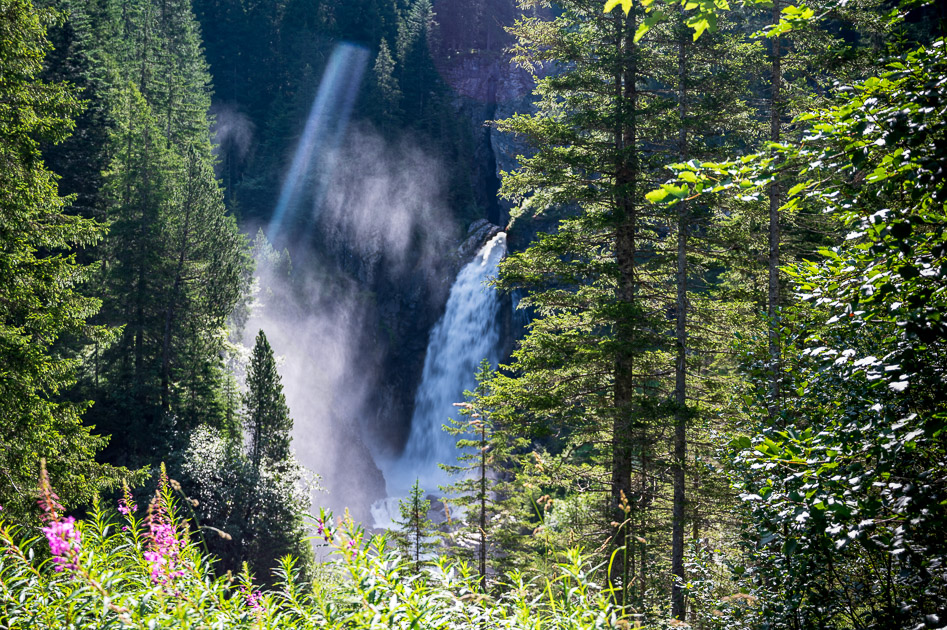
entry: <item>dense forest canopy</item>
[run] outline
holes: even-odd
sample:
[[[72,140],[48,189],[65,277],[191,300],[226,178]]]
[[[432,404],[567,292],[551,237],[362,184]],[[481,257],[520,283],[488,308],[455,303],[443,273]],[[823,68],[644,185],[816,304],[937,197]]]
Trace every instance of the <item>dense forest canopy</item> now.
[[[944,386],[947,327],[947,15],[943,3],[915,0],[784,1],[568,0],[0,0],[0,546],[0,627],[253,627],[910,629],[947,628],[947,403]],[[439,441],[418,428],[429,377],[456,402],[452,417],[432,404],[428,421],[456,443],[456,460],[439,461],[448,484],[424,488],[416,465]],[[480,287],[484,266],[504,253],[495,278]],[[430,363],[442,355],[471,374]]]

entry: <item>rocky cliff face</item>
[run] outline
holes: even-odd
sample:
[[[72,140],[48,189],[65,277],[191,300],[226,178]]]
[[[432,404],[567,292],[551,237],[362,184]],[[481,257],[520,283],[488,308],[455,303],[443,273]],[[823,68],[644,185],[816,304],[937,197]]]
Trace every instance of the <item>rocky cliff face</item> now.
[[[523,250],[539,233],[555,230],[556,219],[549,217],[520,217],[514,224],[510,223],[511,202],[497,196],[503,172],[511,172],[518,167],[518,156],[531,156],[532,146],[511,134],[498,131],[489,122],[509,118],[520,113],[534,113],[535,81],[533,75],[513,63],[509,54],[472,51],[466,54],[453,53],[438,65],[444,79],[455,91],[454,107],[469,122],[476,141],[471,172],[476,184],[478,202],[485,210],[485,217],[507,230],[509,251]]]
[[[516,113],[532,111],[534,80],[528,72],[512,64],[510,56],[500,53],[479,53],[475,51],[468,54],[455,54],[439,65],[445,81],[455,90],[454,107],[470,123],[476,142],[472,169],[477,186],[478,200],[491,216],[485,217],[500,225],[506,225],[509,219],[510,203],[495,196],[500,184],[500,172],[513,170],[517,164],[517,155],[529,155],[529,147],[509,134],[500,133],[490,125],[490,121],[506,118]]]

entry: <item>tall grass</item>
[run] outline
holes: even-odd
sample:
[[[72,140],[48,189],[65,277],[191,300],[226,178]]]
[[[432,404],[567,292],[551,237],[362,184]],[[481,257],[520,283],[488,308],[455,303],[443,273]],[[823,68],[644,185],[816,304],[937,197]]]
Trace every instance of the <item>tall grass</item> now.
[[[584,630],[634,627],[592,578],[594,568],[580,551],[567,552],[550,576],[533,581],[518,573],[507,575],[498,596],[480,592],[477,576],[464,564],[441,559],[417,576],[400,555],[387,548],[384,536],[370,536],[351,521],[322,513],[315,523],[318,539],[331,550],[330,560],[321,567],[314,581],[303,583],[297,562],[286,556],[275,570],[278,580],[275,587],[259,591],[247,570],[237,575],[215,576],[212,557],[203,552],[197,532],[190,532],[165,475],[146,511],[139,508],[128,493],[113,510],[96,503],[85,520],[65,518],[46,477],[40,480],[42,517],[35,531],[0,524],[0,628],[31,630],[46,628],[117,628],[418,629],[556,629]]]

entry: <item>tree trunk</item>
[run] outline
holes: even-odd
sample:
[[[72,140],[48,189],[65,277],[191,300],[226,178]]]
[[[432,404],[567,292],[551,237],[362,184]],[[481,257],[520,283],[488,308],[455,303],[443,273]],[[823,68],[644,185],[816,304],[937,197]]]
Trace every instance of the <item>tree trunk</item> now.
[[[769,344],[771,387],[770,416],[774,421],[779,414],[781,407],[780,375],[781,353],[779,335],[778,307],[779,301],[780,230],[779,214],[780,200],[779,186],[774,182],[768,188],[769,206],[769,229],[768,288],[767,313],[769,321]],[[772,42],[771,93],[770,112],[770,141],[779,142],[781,129],[780,116],[780,94],[781,74],[780,37],[773,37]],[[780,3],[776,0],[773,7],[773,23],[777,24],[780,19]]]
[[[414,507],[415,543],[415,573],[419,575],[421,563],[420,558],[422,543],[422,535],[421,526],[422,518],[426,515],[422,515],[421,502],[420,496],[418,494],[415,498]]]
[[[145,302],[147,298],[145,286],[147,257],[146,248],[150,246],[147,242],[149,235],[149,199],[145,198],[138,201],[141,205],[140,222],[140,228],[141,239],[139,244],[136,295],[135,299],[136,309],[134,348],[134,363],[136,384],[139,388],[139,395],[143,393],[144,347],[145,315]],[[142,173],[144,195],[150,194],[150,164],[146,164]],[[150,135],[146,125],[145,129],[143,155],[148,155],[151,149],[150,144]],[[129,133],[129,142],[131,142],[131,133]]]
[[[173,90],[174,84],[172,67],[174,56],[170,48],[170,43],[169,38],[166,34],[165,40],[168,44],[168,48],[165,52],[168,60],[168,67],[165,71],[168,73],[167,82],[166,125],[166,146],[169,150],[172,145],[172,122],[173,100]],[[161,23],[164,28],[168,27],[169,14],[166,0],[162,2],[161,13]]]
[[[672,617],[684,621],[685,615],[684,562],[685,472],[687,408],[686,387],[687,313],[687,265],[686,252],[688,232],[687,204],[683,201],[677,205],[677,261],[675,399],[675,426],[673,468],[672,546],[671,561],[671,570],[673,577],[671,611]],[[679,134],[679,152],[682,162],[687,160],[687,132],[685,120],[687,114],[686,91],[686,42],[687,34],[682,25],[678,59],[678,88],[680,127]]]
[[[480,446],[481,450],[480,477],[480,517],[479,521],[480,537],[479,561],[480,587],[482,592],[486,593],[486,491],[486,456],[487,446],[485,436],[485,420],[481,418],[480,436],[481,438]]]
[[[616,126],[614,134],[617,162],[615,186],[616,193],[615,206],[616,217],[615,254],[619,277],[616,297],[619,303],[629,306],[634,305],[636,288],[636,220],[635,198],[638,165],[636,155],[636,106],[637,52],[633,37],[637,27],[636,11],[633,7],[627,16],[616,15],[616,45],[622,62],[615,75]],[[631,482],[633,457],[634,423],[633,401],[634,393],[634,348],[636,322],[626,320],[617,322],[616,330],[618,349],[615,361],[614,396],[614,416],[612,430],[612,461],[610,502],[614,520],[620,524],[625,523],[629,515],[623,508],[632,498]],[[618,526],[613,536],[614,549],[620,550],[616,555],[610,580],[613,586],[620,585],[623,594],[627,595],[629,579],[627,557],[628,524]]]

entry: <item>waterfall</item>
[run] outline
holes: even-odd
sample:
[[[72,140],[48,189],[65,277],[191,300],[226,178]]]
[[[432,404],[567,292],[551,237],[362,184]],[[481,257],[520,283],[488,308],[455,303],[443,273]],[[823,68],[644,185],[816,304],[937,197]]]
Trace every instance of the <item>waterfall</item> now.
[[[499,262],[506,253],[506,234],[501,232],[484,245],[473,259],[463,267],[452,285],[444,314],[432,329],[427,348],[421,383],[416,394],[409,438],[401,456],[383,466],[389,498],[373,505],[372,512],[376,527],[386,527],[398,513],[398,500],[405,497],[417,478],[426,493],[437,493],[438,486],[450,483],[450,477],[438,467],[439,463],[454,464],[457,457],[456,438],[442,429],[450,418],[460,419],[455,403],[464,401],[463,392],[476,387],[475,374],[482,359],[487,358],[494,367],[499,360],[500,334],[500,303],[496,290],[484,283],[496,275]]]

